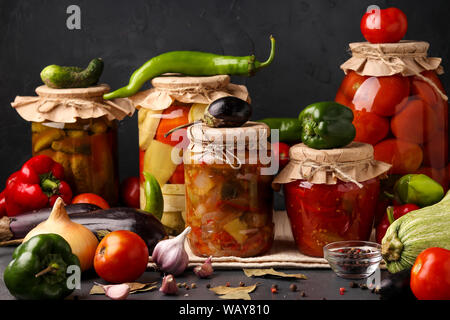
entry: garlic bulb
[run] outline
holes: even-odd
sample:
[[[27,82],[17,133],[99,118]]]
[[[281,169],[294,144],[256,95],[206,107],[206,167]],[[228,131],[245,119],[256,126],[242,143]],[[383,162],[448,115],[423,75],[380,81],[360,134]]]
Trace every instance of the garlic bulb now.
[[[178,289],[175,278],[174,279],[173,275],[170,274],[166,276],[165,275],[162,281],[162,284],[159,290],[160,291],[167,295],[176,294],[178,291]]]
[[[203,264],[195,267],[194,268],[193,270],[196,275],[201,278],[206,278],[210,276],[213,272],[214,271],[212,265],[211,261],[212,257],[209,257]]]
[[[160,270],[174,275],[178,275],[184,272],[187,267],[189,262],[189,258],[184,247],[184,242],[187,234],[191,231],[191,227],[188,226],[181,234],[174,238],[160,241],[155,247],[152,255],[152,259],[156,264]]]
[[[54,233],[63,237],[70,245],[73,253],[79,258],[82,272],[83,271],[87,270],[93,266],[93,260],[98,243],[96,236],[88,229],[82,225],[71,221],[65,209],[63,200],[59,197],[55,202],[50,215],[48,219],[38,225],[29,232],[24,239],[24,242],[36,235],[41,234]]]
[[[130,286],[127,284],[105,285],[100,284],[98,283],[94,283],[97,285],[103,288],[104,291],[106,296],[113,300],[123,300],[127,298],[130,292]]]

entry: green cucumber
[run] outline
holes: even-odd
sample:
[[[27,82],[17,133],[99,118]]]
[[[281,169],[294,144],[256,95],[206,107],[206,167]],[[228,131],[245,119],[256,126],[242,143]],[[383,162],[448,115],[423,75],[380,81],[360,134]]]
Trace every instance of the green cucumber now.
[[[42,70],[40,75],[42,80],[48,87],[57,89],[68,88],[85,88],[96,84],[101,76],[103,69],[103,60],[100,58],[94,58],[85,69],[77,67],[53,65],[49,65]]]
[[[437,204],[417,210],[411,212],[394,221],[389,227],[382,241],[382,255],[387,264],[387,268],[392,274],[412,267],[418,255],[424,250],[431,247],[440,247],[450,250],[450,192],[448,192],[444,198]]]

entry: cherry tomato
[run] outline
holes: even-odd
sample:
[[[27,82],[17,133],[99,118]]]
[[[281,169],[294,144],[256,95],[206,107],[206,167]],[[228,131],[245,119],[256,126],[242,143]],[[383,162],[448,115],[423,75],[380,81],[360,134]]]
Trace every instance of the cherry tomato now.
[[[418,300],[450,300],[450,251],[442,248],[432,247],[421,252],[417,257],[414,265],[411,270],[411,277],[410,286],[413,293]]]
[[[97,274],[106,281],[113,283],[119,283],[132,282],[139,278],[145,271],[147,266],[149,255],[147,246],[143,239],[133,232],[125,230],[114,231],[105,236],[99,244],[96,250],[94,258],[94,267]]]
[[[129,207],[136,208],[140,208],[140,182],[138,177],[129,177],[123,181],[121,185],[121,195],[123,203]]]
[[[390,8],[378,10],[374,10],[365,13],[361,20],[360,26],[362,34],[366,40],[372,43],[395,43],[400,41],[405,36],[408,26],[407,17],[399,8]]]
[[[95,194],[91,193],[84,193],[76,196],[72,199],[72,204],[82,203],[86,203],[96,205],[102,209],[106,209],[110,208],[110,207],[106,200],[105,200],[101,197]]]
[[[355,127],[356,131],[355,141],[367,143],[374,145],[380,141],[388,135],[389,129],[389,122],[387,118],[381,117],[375,114],[370,112],[362,111],[358,111],[354,110],[354,119],[353,123]]]
[[[289,161],[289,152],[290,146],[285,143],[282,142],[272,143],[272,148],[273,156],[274,158],[278,158],[279,164],[280,169],[281,169],[285,166],[286,166]]]
[[[400,111],[408,97],[410,92],[410,80],[407,78],[400,75],[392,75],[394,76],[376,77],[370,77],[360,84],[352,100],[355,110],[365,110],[369,112],[373,112],[380,116],[389,117]]]

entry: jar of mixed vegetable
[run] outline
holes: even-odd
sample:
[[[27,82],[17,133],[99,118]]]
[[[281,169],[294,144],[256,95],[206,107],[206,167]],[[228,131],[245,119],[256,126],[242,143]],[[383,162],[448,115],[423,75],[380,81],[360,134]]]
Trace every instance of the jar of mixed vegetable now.
[[[37,97],[16,97],[12,105],[24,119],[31,121],[32,135],[32,155],[47,155],[64,167],[65,178],[75,194],[86,193],[95,193],[107,200],[111,206],[118,202],[118,189],[119,183],[117,161],[117,130],[118,120],[122,119],[127,115],[133,115],[134,107],[129,99],[118,99],[106,102],[102,99],[102,95],[110,90],[106,84],[86,88],[58,89],[41,86],[36,89]]]
[[[373,147],[368,144],[354,142],[344,148],[319,150],[310,148],[303,144],[298,144],[290,148],[290,161],[287,165],[274,180],[274,186],[278,187],[283,185],[287,213],[290,221],[294,238],[300,252],[307,255],[323,257],[323,246],[331,242],[347,240],[369,240],[373,224],[380,188],[380,178],[384,176],[391,166],[386,163],[373,160]]]
[[[186,223],[193,229],[188,236],[188,242],[193,253],[199,256],[228,256],[249,257],[263,254],[269,250],[273,241],[274,232],[272,219],[273,211],[273,192],[271,186],[274,174],[270,168],[271,162],[270,145],[266,142],[270,131],[266,124],[248,122],[241,127],[233,128],[210,128],[203,124],[191,126],[188,130],[188,137],[191,142],[184,155],[186,186]]]
[[[186,128],[180,129],[165,138],[165,134],[175,127],[202,119],[205,110],[212,101],[225,96],[235,96],[244,100],[249,100],[248,92],[246,87],[230,83],[230,77],[226,75],[205,77],[165,76],[154,78],[151,82],[153,88],[138,93],[131,97],[138,111],[141,188],[140,197],[141,209],[145,208],[146,203],[143,172],[148,172],[155,177],[161,186],[164,199],[164,212],[161,221],[166,227],[170,234],[177,234],[183,230],[185,225],[185,190],[184,185],[185,179],[182,158],[183,151],[189,144],[186,134]]]
[[[448,144],[448,100],[438,74],[442,73],[441,59],[427,57],[428,43],[422,42],[403,41],[399,43],[374,44],[366,43],[351,43],[350,46],[353,56],[341,66],[346,74],[334,100],[353,109],[354,117],[354,124],[356,128],[356,140],[374,145],[375,159],[392,164],[391,175],[384,188],[390,188],[401,175],[412,173],[423,173],[440,183],[446,191],[449,185]],[[381,206],[381,214],[385,214],[385,207]],[[380,204],[389,201],[382,197]]]

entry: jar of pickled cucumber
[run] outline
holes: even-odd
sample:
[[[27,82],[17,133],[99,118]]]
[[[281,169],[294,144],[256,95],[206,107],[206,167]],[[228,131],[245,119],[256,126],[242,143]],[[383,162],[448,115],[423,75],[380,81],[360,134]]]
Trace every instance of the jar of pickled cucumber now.
[[[271,247],[274,235],[274,225],[272,221],[273,209],[273,191],[271,185],[275,170],[272,171],[270,145],[266,142],[270,130],[264,123],[248,122],[241,127],[235,128],[209,128],[204,124],[194,125],[188,129],[188,137],[191,142],[184,156],[184,163],[186,190],[186,223],[191,227],[191,231],[187,237],[189,245],[193,253],[199,256],[229,256],[248,257],[260,255],[268,251]]]
[[[102,84],[95,87],[71,89],[54,89],[42,85],[35,90],[39,97],[16,97],[12,105],[25,120],[31,121],[32,141],[32,155],[47,155],[64,166],[65,178],[70,185],[74,194],[87,193],[94,193],[104,198],[111,205],[118,204],[119,180],[118,174],[117,135],[118,121],[123,119],[127,115],[131,116],[135,108],[129,99],[116,99],[112,101],[104,101],[101,96],[109,91],[109,86]]]
[[[207,106],[213,101],[224,96],[235,96],[241,99],[249,101],[248,91],[245,86],[230,83],[230,76],[222,75],[206,77],[190,77],[169,75],[155,78],[151,80],[152,88],[148,90],[140,92],[131,98],[138,111],[141,189],[140,196],[141,209],[145,208],[146,200],[144,190],[144,181],[143,172],[149,172],[156,178],[161,186],[164,199],[164,212],[161,220],[170,234],[175,235],[182,231],[185,225],[185,182],[184,167],[182,159],[183,150],[188,146],[189,142],[186,135],[186,128],[181,129],[166,137],[166,133],[173,128],[201,119]]]

